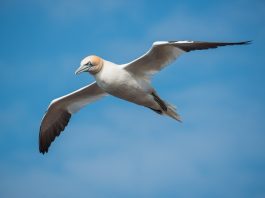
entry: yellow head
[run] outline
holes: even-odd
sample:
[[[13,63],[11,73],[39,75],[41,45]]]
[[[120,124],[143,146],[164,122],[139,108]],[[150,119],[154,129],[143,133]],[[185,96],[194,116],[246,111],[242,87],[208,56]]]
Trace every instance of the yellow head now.
[[[97,56],[93,55],[89,56],[88,56],[83,59],[80,64],[80,67],[76,70],[75,74],[78,74],[84,72],[88,72],[92,74],[93,75],[101,71],[101,70],[103,66],[103,61],[104,63],[103,59]]]

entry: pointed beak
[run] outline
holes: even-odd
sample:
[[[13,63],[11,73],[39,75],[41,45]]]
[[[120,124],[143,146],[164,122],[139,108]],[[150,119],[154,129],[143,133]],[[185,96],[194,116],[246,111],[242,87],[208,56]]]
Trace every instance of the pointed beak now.
[[[88,72],[89,68],[89,66],[85,65],[81,65],[75,72],[76,75],[81,73],[84,72]]]

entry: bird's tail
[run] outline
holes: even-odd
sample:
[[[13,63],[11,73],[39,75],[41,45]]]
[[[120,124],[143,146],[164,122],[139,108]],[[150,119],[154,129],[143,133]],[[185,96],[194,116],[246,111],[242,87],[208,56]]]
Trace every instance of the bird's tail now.
[[[157,104],[160,106],[160,109],[158,110],[150,108],[151,109],[155,111],[156,113],[166,115],[180,122],[181,122],[181,119],[179,115],[176,111],[176,107],[175,107],[172,105],[168,103],[163,100],[154,92],[153,91],[152,95]]]
[[[163,109],[163,114],[164,114],[180,122],[182,122],[181,119],[180,115],[177,113],[176,108],[176,107],[168,103],[165,103],[167,107],[167,109],[165,112]]]

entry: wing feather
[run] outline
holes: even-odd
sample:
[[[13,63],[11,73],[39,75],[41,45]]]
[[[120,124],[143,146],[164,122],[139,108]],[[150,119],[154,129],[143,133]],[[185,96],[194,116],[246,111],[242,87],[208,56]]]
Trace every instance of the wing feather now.
[[[166,66],[171,63],[183,53],[188,52],[195,50],[201,50],[213,48],[216,48],[220,46],[235,45],[240,45],[249,44],[251,41],[237,42],[211,42],[191,41],[158,41],[153,43],[153,44],[149,51],[142,56],[135,60],[129,63],[124,65],[124,68],[134,74],[139,75],[150,77],[162,69]]]
[[[64,130],[68,123],[70,119],[72,114],[79,110],[86,105],[108,94],[106,94],[95,82],[78,90],[69,94],[59,98],[52,101],[47,110],[41,122],[40,130],[39,135],[39,151],[44,154],[44,153],[48,152],[49,147],[56,137],[60,135],[60,133]]]

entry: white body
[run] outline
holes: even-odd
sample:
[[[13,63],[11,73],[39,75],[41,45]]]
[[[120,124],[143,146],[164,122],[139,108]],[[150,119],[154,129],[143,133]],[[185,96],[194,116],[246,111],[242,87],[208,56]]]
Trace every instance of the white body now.
[[[96,81],[99,87],[109,94],[128,101],[132,102],[136,104],[155,109],[159,109],[158,104],[154,100],[151,94],[155,90],[151,86],[149,81],[144,78],[138,77],[126,70],[125,70],[123,66],[115,64],[111,62],[104,60],[104,65],[101,71],[94,75]]]

